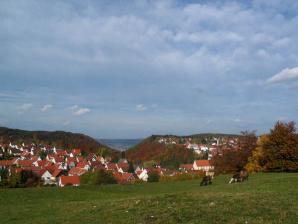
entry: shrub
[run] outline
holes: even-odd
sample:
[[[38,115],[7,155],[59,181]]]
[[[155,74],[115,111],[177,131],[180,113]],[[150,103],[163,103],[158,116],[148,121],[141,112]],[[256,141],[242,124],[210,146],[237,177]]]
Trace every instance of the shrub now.
[[[91,185],[95,182],[94,181],[96,173],[94,172],[87,172],[81,176],[80,177],[80,183],[82,184]]]
[[[148,182],[159,182],[160,177],[158,173],[156,172],[151,172],[150,174],[149,172],[148,178]]]
[[[95,174],[94,184],[98,185],[107,184],[116,184],[117,182],[115,178],[111,172],[103,170],[104,169],[101,169],[95,173],[96,175]]]
[[[101,169],[94,172],[88,172],[83,175],[82,175],[80,179],[82,184],[93,185],[113,184],[114,184],[118,183],[117,182],[112,173],[104,170],[102,169]]]

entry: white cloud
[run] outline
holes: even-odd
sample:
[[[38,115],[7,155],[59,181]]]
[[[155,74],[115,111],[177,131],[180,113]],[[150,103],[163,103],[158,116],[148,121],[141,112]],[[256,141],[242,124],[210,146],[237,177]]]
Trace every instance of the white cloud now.
[[[87,116],[81,127],[90,128],[85,122],[89,118],[91,125],[101,111],[96,108],[105,108],[103,113],[115,115],[106,122],[111,121],[110,130],[118,130],[119,125],[113,120],[117,117],[124,121],[131,111],[154,111],[154,115],[170,123],[172,119],[165,115],[164,110],[181,117],[183,129],[187,120],[202,114],[208,119],[214,120],[213,127],[220,126],[214,117],[226,117],[230,123],[233,119],[234,106],[249,99],[253,102],[269,102],[274,105],[270,111],[261,105],[259,110],[249,107],[245,113],[263,122],[262,113],[266,113],[265,119],[269,119],[282,108],[288,112],[287,116],[293,119],[297,118],[294,105],[297,95],[294,88],[287,90],[295,94],[275,93],[273,88],[260,88],[268,78],[284,68],[297,67],[298,45],[294,43],[298,36],[297,4],[290,0],[285,0],[280,4],[276,5],[271,1],[257,0],[252,4],[245,1],[192,1],[180,2],[179,0],[151,1],[136,5],[111,3],[108,7],[100,1],[90,1],[86,4],[81,4],[79,0],[54,3],[27,0],[16,4],[11,1],[4,1],[1,10],[5,23],[0,23],[0,36],[4,36],[0,56],[3,61],[0,74],[6,89],[17,90],[25,90],[15,96],[0,95],[0,103],[12,102],[12,111],[24,102],[31,102],[42,107],[45,103],[54,102],[58,105],[73,106],[62,111],[72,116],[83,113],[88,105],[92,105],[92,116]],[[155,119],[151,122],[146,119],[143,123],[154,128],[149,133],[164,128]],[[7,113],[8,121],[10,115],[8,110],[0,110],[0,117]],[[196,91],[194,96],[193,90],[198,84],[204,91]],[[39,78],[41,73],[48,77],[47,82]],[[159,105],[158,109],[151,105],[153,102]],[[240,124],[245,123],[248,119],[244,117]],[[23,36],[24,26],[28,32]],[[17,83],[17,79],[26,81]],[[126,108],[121,111],[114,108]],[[15,122],[24,123],[24,119]],[[26,83],[33,83],[29,87]]]
[[[90,112],[91,110],[88,108],[79,107],[78,105],[74,105],[72,106],[67,108],[67,109],[72,110],[74,115],[79,116]]]
[[[51,104],[48,104],[44,105],[41,109],[42,112],[45,112],[52,108],[54,106]]]
[[[298,79],[298,67],[295,67],[290,69],[288,68],[284,69],[267,80],[267,82],[272,83],[277,83],[286,81],[296,79]]]
[[[25,103],[23,104],[19,107],[17,109],[19,114],[22,114],[28,111],[32,108],[33,104],[29,103]]]
[[[145,111],[148,109],[145,105],[141,104],[137,104],[139,105],[136,105],[136,110],[140,112]]]
[[[73,106],[66,108],[70,110],[75,110],[79,108],[79,106],[77,105],[73,105]]]
[[[89,108],[80,108],[73,113],[73,114],[77,116],[85,114],[91,111],[90,110]]]
[[[79,116],[87,113],[91,111],[89,108],[83,108],[77,105],[73,105],[73,106],[66,108],[68,109],[72,111],[73,111],[73,115]]]

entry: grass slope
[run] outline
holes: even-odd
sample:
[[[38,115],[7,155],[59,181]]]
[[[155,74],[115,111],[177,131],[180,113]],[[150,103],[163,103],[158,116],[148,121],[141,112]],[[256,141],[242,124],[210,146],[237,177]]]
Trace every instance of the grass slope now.
[[[211,187],[199,187],[199,180],[181,182],[144,184],[121,186],[117,185],[100,187],[58,188],[0,189],[0,223],[69,223],[73,224],[78,223],[209,223],[297,223],[298,217],[298,173],[285,174],[279,173],[277,174],[262,174],[252,175],[247,183],[235,184],[227,184],[229,176],[218,176]]]

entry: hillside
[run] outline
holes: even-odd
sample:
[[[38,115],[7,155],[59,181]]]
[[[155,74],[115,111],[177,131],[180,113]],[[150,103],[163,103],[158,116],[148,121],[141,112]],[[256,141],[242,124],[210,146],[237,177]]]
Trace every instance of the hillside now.
[[[298,217],[298,173],[261,173],[250,176],[247,182],[236,184],[228,184],[229,176],[216,176],[212,185],[205,187],[199,187],[199,180],[163,183],[153,183],[130,185],[112,185],[96,187],[84,186],[77,188],[70,187],[62,188],[49,188],[51,187],[16,189],[0,189],[0,217],[1,223],[19,224],[42,223],[121,223],[195,223],[206,224],[215,223],[270,224],[274,223],[287,224],[297,223]]]
[[[233,134],[217,133],[197,133],[199,134],[183,135],[151,135],[154,137],[180,137],[184,138],[193,137],[199,138],[206,137],[236,137],[241,136],[237,134]]]
[[[192,150],[186,149],[181,145],[167,145],[160,143],[156,141],[155,136],[151,136],[140,143],[134,147],[126,151],[126,158],[131,161],[135,163],[143,163],[149,161],[153,161],[160,164],[164,167],[169,168],[178,168],[180,164],[185,163],[192,163],[194,159],[194,154]]]
[[[20,144],[24,142],[25,144],[29,144],[33,143],[47,145],[65,149],[79,148],[86,152],[96,152],[100,148],[104,148],[108,149],[111,153],[115,154],[119,153],[117,151],[110,148],[100,143],[94,139],[88,136],[83,134],[75,133],[60,131],[52,131],[54,132],[46,131],[29,131],[17,129],[12,129],[4,127],[0,127],[0,142],[7,143],[11,142]]]
[[[192,163],[194,159],[195,155],[192,150],[186,149],[183,145],[190,137],[192,140],[192,142],[201,144],[202,143],[211,143],[214,138],[233,137],[239,137],[239,135],[228,134],[206,133],[203,134],[198,134],[186,136],[168,135],[153,135],[145,139],[135,146],[126,151],[126,157],[130,160],[137,163],[139,162],[154,161],[159,163],[163,163],[166,168],[168,164],[176,166],[176,167],[183,163]],[[170,139],[176,142],[178,144],[168,144],[160,143],[158,140],[163,138],[166,139]]]
[[[220,138],[227,137],[229,138],[238,137],[241,135],[233,134],[215,133],[198,133],[200,134],[184,135],[181,136],[177,135],[152,135],[151,137],[152,139],[163,138],[183,139],[186,139],[191,138],[194,142],[198,143],[202,143],[202,141],[214,138]]]

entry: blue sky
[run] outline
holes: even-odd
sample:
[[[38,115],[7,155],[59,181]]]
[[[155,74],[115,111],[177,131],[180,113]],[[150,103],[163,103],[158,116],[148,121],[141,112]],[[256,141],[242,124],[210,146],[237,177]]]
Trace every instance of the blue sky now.
[[[238,133],[243,130],[257,130],[259,134],[268,131],[277,120],[287,121],[292,120],[298,122],[298,2],[294,0],[224,1],[62,1],[20,1],[0,1],[0,126],[34,130],[63,130],[86,133],[94,137],[109,138],[134,138],[143,137],[153,134],[188,134],[206,132]]]

